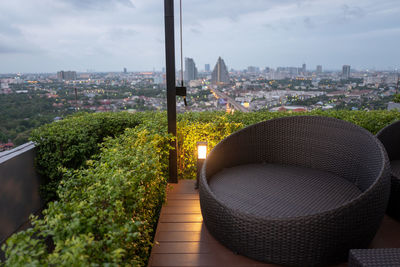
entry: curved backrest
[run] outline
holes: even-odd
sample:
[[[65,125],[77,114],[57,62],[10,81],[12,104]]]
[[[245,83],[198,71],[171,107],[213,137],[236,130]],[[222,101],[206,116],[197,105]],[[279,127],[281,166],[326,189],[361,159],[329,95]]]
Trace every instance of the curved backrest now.
[[[382,143],[384,146],[387,152],[390,161],[391,160],[399,160],[400,158],[400,121],[397,121],[387,126],[380,131],[378,132],[377,137]]]
[[[386,153],[376,137],[364,129],[348,122],[332,118],[316,116],[295,116],[275,119],[252,125],[233,134],[222,141],[211,151],[205,162],[206,179],[222,169],[239,165],[253,163],[276,163],[307,167],[330,172],[338,175],[357,185],[360,190],[364,191],[371,186],[384,170],[387,158]]]

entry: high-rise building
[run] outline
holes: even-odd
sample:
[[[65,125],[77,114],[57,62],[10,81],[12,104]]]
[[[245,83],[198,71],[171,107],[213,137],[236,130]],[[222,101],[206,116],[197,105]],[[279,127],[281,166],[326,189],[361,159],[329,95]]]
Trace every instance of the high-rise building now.
[[[316,69],[316,73],[319,74],[323,73],[322,72],[322,65],[317,65]]]
[[[205,72],[210,72],[210,64],[205,64]]]
[[[196,80],[198,72],[194,61],[192,58],[185,58],[185,63],[184,80],[187,81]]]
[[[60,80],[75,80],[77,79],[77,75],[75,71],[61,71],[57,72],[57,78]]]
[[[123,70],[124,74],[127,74],[127,68],[125,66]]]
[[[212,73],[212,78],[211,80],[212,84],[218,84],[216,85],[223,84],[229,84],[230,80],[229,76],[228,69],[225,64],[224,60],[220,57],[219,57]]]
[[[306,72],[306,64],[305,63],[303,64],[302,65],[301,71],[304,75]]]
[[[350,77],[350,65],[343,65],[342,70],[342,78],[345,79],[349,79]]]

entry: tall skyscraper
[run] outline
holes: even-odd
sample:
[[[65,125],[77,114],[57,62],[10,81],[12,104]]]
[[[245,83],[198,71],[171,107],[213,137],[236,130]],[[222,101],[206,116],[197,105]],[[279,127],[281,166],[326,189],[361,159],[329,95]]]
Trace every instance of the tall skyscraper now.
[[[302,67],[301,71],[304,75],[306,72],[306,64],[304,63],[303,65],[302,63]]]
[[[127,74],[127,68],[125,66],[123,69],[124,74]]]
[[[77,80],[77,75],[75,71],[60,71],[58,72],[57,73],[57,78],[60,80]]]
[[[191,58],[185,58],[185,63],[184,80],[187,81],[196,80],[198,72],[193,59]]]
[[[322,65],[317,65],[316,69],[316,73],[319,74],[323,73],[322,72]]]
[[[229,75],[229,73],[224,61],[221,57],[219,57],[212,73],[212,78],[211,80],[212,84],[218,84],[216,85],[223,84],[229,84],[230,80]]]
[[[205,72],[210,72],[210,64],[205,64]]]
[[[349,79],[350,77],[350,65],[343,65],[342,70],[342,78],[345,79]]]

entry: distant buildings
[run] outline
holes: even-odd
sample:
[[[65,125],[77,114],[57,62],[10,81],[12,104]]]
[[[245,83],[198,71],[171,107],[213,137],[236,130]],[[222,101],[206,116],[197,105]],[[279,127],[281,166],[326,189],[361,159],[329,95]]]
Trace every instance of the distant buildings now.
[[[210,72],[210,64],[205,64],[205,72]]]
[[[350,65],[343,65],[342,70],[342,78],[345,79],[349,79],[350,77]]]
[[[196,80],[197,78],[198,73],[194,60],[191,58],[185,58],[185,64],[184,79],[185,81],[189,81]]]
[[[292,75],[297,75],[299,74],[299,70],[301,70],[301,68],[293,67],[278,67],[276,71],[279,73],[286,73]]]
[[[250,73],[259,73],[260,71],[259,67],[251,66],[250,65],[247,69],[247,72]]]
[[[60,80],[77,80],[77,75],[75,71],[60,71],[58,72],[57,73],[57,78]]]
[[[222,84],[228,84],[230,81],[228,70],[223,59],[220,57],[219,57],[212,73],[211,82],[213,84],[219,85]]]
[[[306,72],[306,64],[305,63],[303,64],[302,65],[301,71],[304,75]]]
[[[316,73],[319,74],[323,73],[322,72],[322,65],[317,65],[316,69]]]
[[[127,74],[127,68],[125,66],[123,69],[124,74]]]

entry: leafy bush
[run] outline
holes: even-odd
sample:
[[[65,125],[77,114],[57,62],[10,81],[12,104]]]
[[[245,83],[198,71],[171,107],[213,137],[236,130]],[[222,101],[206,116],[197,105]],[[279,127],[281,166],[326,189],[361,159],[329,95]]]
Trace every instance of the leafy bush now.
[[[48,265],[76,266],[97,265],[145,265],[151,248],[151,240],[159,209],[165,193],[169,144],[171,139],[166,133],[167,125],[165,113],[116,114],[105,113],[81,115],[43,127],[34,134],[34,138],[39,145],[39,167],[43,173],[53,174],[54,184],[47,189],[55,190],[57,183],[61,180],[58,190],[59,201],[52,202],[44,212],[44,219],[32,218],[33,227],[25,231],[13,235],[3,248],[7,258],[5,264],[9,266],[31,265],[35,266]],[[177,139],[178,147],[178,170],[180,178],[194,179],[196,175],[196,141],[207,141],[210,150],[221,140],[238,129],[258,122],[283,116],[302,115],[318,115],[339,118],[363,127],[374,134],[387,125],[400,118],[400,111],[319,111],[304,113],[281,113],[261,112],[226,114],[222,112],[187,113],[178,115]],[[115,136],[127,127],[137,126],[132,129],[127,129],[124,134],[114,138],[108,137],[100,147],[96,144],[108,136]],[[90,155],[101,153],[88,161]]]
[[[385,126],[395,121],[400,119],[400,112],[392,110],[392,111],[379,110],[369,111],[358,111],[336,110],[322,111],[321,109],[309,112],[292,113],[290,112],[269,112],[263,111],[259,112],[243,113],[238,112],[231,115],[226,115],[229,122],[241,122],[246,126],[266,120],[286,116],[307,116],[314,115],[338,118],[352,123],[362,127],[374,134],[375,134]]]
[[[124,132],[126,128],[134,127],[141,123],[144,115],[139,113],[133,115],[125,112],[119,113],[97,113],[91,114],[83,113],[69,117],[64,120],[45,125],[33,131],[30,139],[37,144],[36,161],[37,170],[43,179],[41,189],[41,193],[42,197],[46,202],[55,198],[55,194],[58,185],[62,178],[61,167],[72,168],[77,169],[91,156],[99,152],[99,148],[98,144],[102,142],[105,137],[112,136],[116,136]]]
[[[207,141],[209,150],[213,148],[217,143],[234,132],[243,127],[243,123],[231,122],[227,121],[226,117],[220,116],[215,116],[212,122],[200,122],[184,119],[178,122],[177,127],[178,158],[178,176],[182,179],[196,179],[196,166],[197,162],[196,149],[197,149],[196,144],[199,141]]]
[[[395,94],[397,95],[394,95],[393,101],[396,103],[400,103],[400,94]]]
[[[116,266],[121,265],[144,266],[148,258],[151,246],[152,234],[165,193],[168,145],[170,139],[166,134],[158,133],[151,133],[142,126],[135,129],[129,129],[122,135],[115,139],[108,138],[102,147],[98,160],[87,160],[87,168],[77,170],[63,169],[64,178],[58,189],[59,201],[52,202],[44,212],[44,219],[32,218],[33,228],[14,234],[3,247],[6,253],[6,266],[23,266],[27,265],[40,266],[78,266],[101,265]],[[53,243],[53,248],[48,248],[48,243]]]

